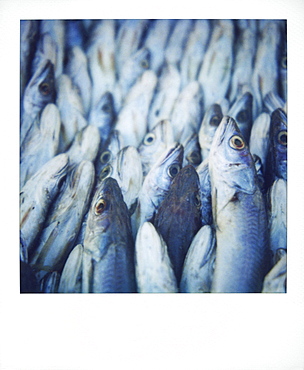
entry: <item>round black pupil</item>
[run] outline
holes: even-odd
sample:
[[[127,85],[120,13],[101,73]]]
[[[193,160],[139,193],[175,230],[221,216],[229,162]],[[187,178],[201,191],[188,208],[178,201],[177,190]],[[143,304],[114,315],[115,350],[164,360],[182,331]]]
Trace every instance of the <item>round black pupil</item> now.
[[[101,202],[99,202],[97,206],[97,211],[100,212],[104,209],[105,205],[103,201]]]
[[[240,139],[236,138],[234,141],[235,146],[238,147],[242,147],[242,141]]]
[[[218,126],[219,122],[220,121],[218,116],[213,116],[215,117],[212,117],[211,121],[211,125],[214,126]]]
[[[41,91],[45,94],[49,93],[49,85],[47,83],[43,83],[40,87]]]
[[[174,176],[178,173],[178,170],[176,166],[174,166],[170,168],[170,173],[173,177]]]
[[[283,144],[287,144],[287,135],[285,134],[281,134],[280,137],[280,142]]]
[[[150,143],[153,141],[153,137],[152,136],[148,136],[146,139],[147,142]]]
[[[103,163],[108,162],[109,158],[109,153],[105,153],[102,157],[102,161]]]

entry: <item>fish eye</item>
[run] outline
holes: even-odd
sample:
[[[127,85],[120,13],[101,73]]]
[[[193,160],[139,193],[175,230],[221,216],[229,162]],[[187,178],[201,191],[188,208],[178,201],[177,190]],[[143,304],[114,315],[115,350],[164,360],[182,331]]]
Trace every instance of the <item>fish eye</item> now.
[[[105,103],[102,107],[101,109],[106,113],[110,113],[111,111],[111,109],[110,104]]]
[[[168,171],[169,176],[172,178],[173,178],[179,173],[180,169],[180,165],[178,164],[171,164],[173,165],[169,166]]]
[[[144,140],[144,144],[147,145],[151,145],[155,140],[155,134],[153,133],[149,133],[145,136]]]
[[[287,131],[281,131],[278,135],[278,140],[279,144],[281,144],[285,146],[287,146]]]
[[[245,143],[243,139],[239,136],[237,135],[233,135],[235,136],[232,136],[229,142],[230,147],[234,149],[240,150],[244,148],[245,147]]]
[[[103,169],[100,174],[99,179],[102,180],[109,176],[112,172],[112,167],[109,165],[104,168]]]
[[[49,84],[50,83],[44,82],[39,85],[39,90],[41,94],[46,96],[50,94],[51,92],[51,88]]]
[[[103,164],[108,163],[111,158],[111,153],[110,151],[106,151],[102,153],[100,157],[100,162]]]
[[[221,117],[218,115],[214,115],[210,120],[210,125],[213,126],[217,127],[220,123],[221,121]]]
[[[140,64],[141,67],[145,69],[148,69],[149,68],[149,64],[147,60],[145,59],[143,59]]]
[[[240,122],[243,123],[241,122],[245,122],[247,121],[249,117],[246,111],[244,110],[242,111],[241,111],[237,114],[236,119],[236,121]]]
[[[98,200],[95,206],[95,215],[97,215],[97,216],[101,214],[106,208],[107,204],[105,200],[101,198],[101,199]]]
[[[200,152],[196,151],[192,151],[186,158],[190,163],[196,165],[201,163],[201,156]]]
[[[281,64],[282,68],[287,69],[287,56],[284,56],[281,60]]]

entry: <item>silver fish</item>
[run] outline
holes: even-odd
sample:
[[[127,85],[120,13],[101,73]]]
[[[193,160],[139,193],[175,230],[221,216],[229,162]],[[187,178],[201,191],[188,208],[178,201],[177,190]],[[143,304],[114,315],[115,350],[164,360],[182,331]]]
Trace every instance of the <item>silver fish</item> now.
[[[216,249],[215,236],[211,226],[204,225],[197,233],[194,237],[185,258],[180,286],[180,291],[186,293],[209,293],[211,290],[212,279],[214,271],[215,255]]]
[[[198,139],[198,135],[197,133],[193,133],[193,134],[189,136],[187,140],[184,143],[184,152],[183,167],[189,164],[191,164],[195,169],[202,161],[201,150]]]
[[[213,29],[210,42],[204,57],[200,71],[198,76],[198,80],[202,86],[204,98],[204,102],[205,108],[216,103],[220,104],[221,100],[225,97],[230,83],[233,58],[233,53],[234,31],[232,20],[219,20]]]
[[[287,254],[285,254],[275,265],[269,272],[266,276],[263,283],[263,288],[262,293],[286,293],[287,287]]]
[[[197,80],[198,75],[207,47],[210,35],[210,20],[205,20],[199,19],[194,22],[193,30],[189,34],[183,55],[181,61],[180,65],[181,77],[181,84],[182,88],[186,86],[189,82]]]
[[[20,195],[20,231],[22,235],[22,241],[25,248],[30,250],[34,241],[39,233],[42,229],[45,220],[50,206],[55,197],[58,193],[61,184],[66,174],[68,163],[68,156],[65,154],[60,154],[49,161],[33,176],[29,180],[21,190]]]
[[[148,116],[148,128],[150,132],[159,121],[166,119],[170,119],[173,111],[174,104],[178,96],[180,89],[181,79],[180,75],[176,66],[168,64],[163,67],[156,87],[155,94],[152,101],[149,111]]]
[[[171,122],[170,120],[161,120],[153,129],[146,134],[141,144],[138,149],[141,158],[143,169],[143,176],[146,176],[149,171],[153,165],[164,151],[165,151],[174,144],[173,132]]]
[[[57,271],[53,271],[44,276],[44,277],[40,282],[40,288],[42,293],[57,293],[60,279],[60,275]]]
[[[81,293],[82,287],[81,288],[82,278],[82,265],[83,247],[80,243],[74,247],[70,253],[68,258],[64,266],[60,279],[58,290],[59,293]]]
[[[61,127],[59,109],[53,104],[48,104],[43,110],[41,115],[39,128],[31,131],[31,135],[27,135],[21,147],[20,164],[20,187],[22,188],[28,179],[36,173],[42,166],[56,155],[58,151],[59,143],[60,125]]]
[[[146,70],[130,90],[125,100],[125,104],[119,113],[115,129],[119,130],[123,138],[125,145],[130,145],[137,148],[140,144],[147,131],[147,121],[149,108],[157,82],[157,78],[155,74],[152,70]]]
[[[171,119],[174,136],[175,140],[180,143],[184,145],[186,141],[193,133],[197,133],[199,130],[199,126],[201,122],[202,107],[201,92],[200,84],[196,81],[192,81],[182,90],[176,100],[172,113]]]
[[[45,34],[41,34],[38,42],[36,48],[35,55],[33,59],[31,67],[32,69],[32,74],[34,74],[40,67],[42,65],[48,60],[52,63],[54,67],[54,71],[55,71],[57,59],[57,49],[56,44],[52,37],[49,33],[43,33]]]
[[[216,230],[216,237],[217,247],[215,268],[212,286],[212,292],[261,292],[264,278],[270,267],[270,257],[267,212],[263,196],[259,188],[254,162],[242,135],[235,122],[232,118],[225,116],[215,134],[209,156],[209,170],[211,182],[212,196],[213,218]]]
[[[53,205],[46,220],[44,227],[36,247],[32,252],[29,258],[30,263],[35,269],[49,272],[56,271],[61,271],[66,260],[73,246],[80,228],[83,216],[89,204],[90,194],[93,187],[94,177],[94,168],[92,163],[88,161],[84,161],[71,172],[70,172],[66,182],[66,185]]]
[[[106,178],[100,185],[94,196],[90,208],[84,242],[83,262],[82,285],[82,292],[103,293],[136,292],[134,257],[134,244],[131,227],[130,218],[127,207],[123,200],[120,188],[115,180],[111,178]]]
[[[135,246],[135,256],[136,278],[139,293],[174,293],[178,292],[177,283],[168,254],[166,245],[163,239],[157,232],[152,223],[148,222],[144,222],[138,231]]]
[[[201,209],[201,215],[202,225],[212,225],[213,223],[212,215],[211,186],[209,170],[208,159],[207,157],[196,169],[197,173],[199,177],[200,187]]]
[[[57,80],[57,90],[58,92],[56,102],[60,113],[61,121],[60,149],[62,152],[66,151],[71,144],[75,137],[76,133],[82,129],[87,126],[87,122],[84,116],[84,112],[82,102],[77,90],[72,84],[72,82],[69,76],[62,74]]]
[[[270,91],[270,92],[266,94],[263,100],[263,102],[269,114],[272,114],[272,112],[279,108],[283,109],[284,111],[285,106],[285,102],[281,99],[279,95],[278,95],[272,91]]]
[[[92,85],[91,78],[88,72],[88,60],[86,55],[80,46],[75,46],[69,51],[68,58],[68,63],[66,69],[66,74],[70,77],[73,84],[78,90],[79,94],[81,98],[85,117],[87,117],[90,110],[91,104]]]

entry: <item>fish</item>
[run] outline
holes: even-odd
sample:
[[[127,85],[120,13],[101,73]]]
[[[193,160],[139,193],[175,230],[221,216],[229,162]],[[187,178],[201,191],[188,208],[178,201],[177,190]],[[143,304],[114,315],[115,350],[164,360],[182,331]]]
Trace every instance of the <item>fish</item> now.
[[[270,247],[273,254],[273,258],[275,259],[278,250],[287,250],[287,182],[282,179],[276,179],[273,184],[269,190],[269,203],[270,213],[269,218],[270,240]]]
[[[136,278],[138,290],[139,293],[177,293],[178,289],[176,280],[168,254],[166,245],[163,239],[157,232],[152,223],[148,222],[144,222],[139,229],[137,235],[135,245],[135,258]]]
[[[201,148],[202,161],[208,158],[210,149],[212,143],[213,137],[217,128],[222,120],[223,116],[222,107],[218,104],[211,104],[206,110],[199,128],[198,134],[199,144]]]
[[[60,127],[61,127],[59,111],[55,104],[51,103],[51,104],[46,105],[42,112],[39,125],[36,130],[31,130],[31,135],[27,135],[21,147],[20,160],[20,188],[22,188],[29,179],[46,163],[58,154]]]
[[[169,255],[178,285],[180,282],[184,260],[193,238],[202,225],[201,220],[200,209],[201,205],[199,183],[198,175],[193,166],[187,165],[180,170],[174,178],[168,191],[158,208],[154,218],[153,223],[157,231],[163,238],[167,246]]]
[[[76,88],[73,85],[71,80],[69,76],[65,74],[61,74],[57,79],[57,93],[56,104],[59,110],[61,119],[61,126],[60,141],[59,150],[62,152],[66,151],[69,147],[74,139],[77,132],[86,127],[88,123],[84,116],[84,111],[81,99]]]
[[[36,238],[41,231],[49,210],[49,208],[57,195],[66,177],[69,160],[67,154],[63,153],[56,156],[49,161],[38,170],[26,183],[20,192],[20,232],[22,236],[22,245],[29,251],[33,249],[33,244]]]
[[[173,178],[178,174],[182,167],[183,153],[183,145],[176,143],[163,153],[151,168],[144,180],[138,196],[138,202],[135,214],[135,227],[133,223],[133,229],[137,231],[142,224],[146,221],[152,221],[159,206],[168,191]]]
[[[115,124],[116,114],[114,108],[114,104],[113,95],[109,92],[105,92],[100,98],[97,104],[91,108],[88,120],[88,124],[98,127],[99,132],[102,146],[104,145],[111,133],[113,129]]]
[[[40,276],[43,277],[46,272],[61,271],[66,260],[73,246],[80,228],[83,217],[89,204],[90,194],[93,187],[94,177],[94,165],[89,161],[83,161],[68,174],[65,186],[60,193],[49,212],[35,248],[31,252],[29,256],[29,262],[32,267],[41,272]]]
[[[57,49],[55,41],[54,41],[51,36],[48,32],[40,35],[39,40],[38,40],[34,56],[31,64],[32,74],[34,74],[40,67],[42,65],[48,60],[53,64],[54,68],[54,73],[55,75],[55,71],[57,59]]]
[[[259,186],[254,162],[247,145],[235,121],[230,116],[224,116],[214,136],[209,156],[209,169],[211,184],[213,217],[216,234],[216,240],[217,246],[215,268],[211,292],[216,293],[246,293],[261,292],[264,279],[270,268],[270,256],[267,212],[265,200]]]
[[[162,19],[156,19],[150,23],[145,40],[144,41],[144,45],[150,52],[150,67],[158,76],[164,63],[165,56],[164,55],[164,51],[168,41],[170,34],[172,28],[174,24],[174,20]]]
[[[284,100],[282,101],[287,102],[287,25],[286,21],[282,21],[285,22],[282,24],[281,31],[281,36],[282,44],[283,44],[280,49],[279,60],[278,59],[279,69],[279,86],[278,90],[280,97]]]
[[[60,274],[56,271],[52,271],[54,272],[47,273],[40,282],[40,288],[42,293],[57,293],[60,279]]]
[[[198,139],[198,135],[197,133],[193,133],[193,134],[189,136],[187,140],[184,143],[184,152],[183,167],[187,165],[187,164],[191,164],[195,169],[202,161],[201,150]]]
[[[272,91],[269,91],[265,96],[263,100],[263,103],[267,110],[270,115],[277,109],[280,108],[284,110],[285,112],[285,103],[281,97],[277,94]]]
[[[126,146],[130,145],[137,148],[140,144],[147,131],[147,121],[149,108],[157,82],[157,77],[152,70],[146,70],[137,81],[135,85],[133,85],[125,99],[125,104],[119,113],[117,119],[115,126],[116,130],[120,131]]]
[[[88,68],[92,83],[91,98],[91,107],[94,107],[98,102],[103,94],[108,91],[108,92],[113,93],[114,89],[116,76],[115,75],[116,71],[115,52],[115,25],[114,20],[106,19],[94,22],[92,31],[90,32],[89,45],[86,53],[88,61]]]
[[[167,119],[171,119],[171,117],[174,105],[180,91],[181,81],[180,73],[175,65],[171,64],[165,64],[161,70],[154,96],[152,100],[148,115],[148,130],[151,131],[156,125],[159,121]]]
[[[176,100],[173,109],[171,119],[172,126],[174,137],[174,139],[184,145],[186,141],[193,133],[198,133],[202,117],[202,107],[201,90],[200,85],[198,81],[192,81],[181,91]]]
[[[83,247],[81,244],[77,244],[72,250],[69,255],[62,271],[59,284],[58,291],[60,293],[82,293],[82,267]]]
[[[254,120],[252,127],[249,143],[250,152],[258,156],[261,160],[263,168],[266,169],[266,161],[268,152],[269,144],[270,117],[269,113],[263,112]]]
[[[211,226],[203,225],[194,237],[185,258],[180,285],[180,292],[185,293],[210,293],[214,269],[216,250],[215,236]]]
[[[54,76],[54,68],[53,64],[49,61],[45,61],[32,77],[26,87],[24,93],[21,115],[20,142],[21,146],[24,140],[24,139],[33,125],[33,123],[39,114],[47,104],[51,103],[55,103],[56,95],[55,83]]]
[[[155,127],[145,135],[142,142],[138,148],[138,151],[141,159],[143,171],[144,178],[150,170],[153,165],[161,155],[165,151],[174,144],[173,132],[171,122],[170,120],[162,120],[157,123]]]
[[[198,80],[201,85],[203,91],[205,108],[215,103],[220,104],[222,99],[223,99],[228,91],[232,72],[233,54],[234,32],[233,22],[230,20],[218,20],[215,24],[212,32],[210,41],[203,60],[198,76]]]
[[[266,276],[263,283],[263,288],[262,293],[286,293],[287,291],[287,254],[286,254],[281,257],[281,258],[274,266],[269,272]]]
[[[82,277],[82,293],[129,293],[136,292],[136,287],[134,257],[134,243],[132,232],[129,212],[127,207],[123,200],[122,194],[116,180],[110,177],[102,181],[93,198],[90,208],[85,235],[84,242]]]
[[[227,115],[233,118],[236,122],[241,132],[244,137],[247,144],[249,143],[250,135],[251,130],[253,122],[253,97],[250,92],[246,92],[238,97],[234,104],[230,108]]]
[[[85,40],[88,35],[87,34],[82,20],[67,20],[64,22],[65,30],[65,54],[69,53],[69,51],[75,47],[82,48],[85,46]]]
[[[197,173],[199,177],[200,187],[201,209],[201,217],[202,225],[213,225],[212,210],[212,203],[211,184],[209,170],[208,162],[208,158],[207,158],[199,164],[196,168]]]
[[[81,99],[82,104],[85,118],[87,118],[90,111],[91,105],[92,83],[91,78],[88,71],[88,59],[86,54],[80,46],[76,45],[69,50],[68,56],[68,60],[65,72],[70,78],[73,84],[77,90]]]
[[[209,20],[198,19],[194,21],[193,28],[189,34],[180,63],[181,84],[181,88],[185,87],[189,82],[197,80],[198,74],[206,51],[210,36],[211,26]]]
[[[266,171],[265,175],[266,187],[269,188],[273,183],[276,178],[281,178],[287,181],[287,117],[286,113],[280,108],[277,108],[271,115],[269,135],[269,146],[266,161]]]

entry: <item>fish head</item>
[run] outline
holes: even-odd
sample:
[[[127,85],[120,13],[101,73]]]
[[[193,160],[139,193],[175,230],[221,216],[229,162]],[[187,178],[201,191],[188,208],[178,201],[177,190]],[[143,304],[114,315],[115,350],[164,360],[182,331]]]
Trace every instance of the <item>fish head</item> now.
[[[256,189],[256,172],[253,159],[246,142],[234,119],[228,116],[224,116],[214,136],[210,151],[209,160],[209,168],[212,182],[218,186],[223,182],[231,188],[249,194],[253,194]]]
[[[207,109],[204,115],[199,132],[199,143],[201,147],[209,150],[211,145],[214,134],[220,123],[222,121],[223,115],[221,107],[219,104],[211,104]]]
[[[271,145],[273,153],[275,165],[275,171],[278,177],[282,177],[286,180],[287,172],[287,116],[283,109],[279,108],[273,112],[271,116],[270,131],[270,137],[272,142]]]
[[[190,164],[195,167],[199,165],[202,161],[201,150],[198,139],[198,134],[194,133],[186,140],[186,141],[184,145],[184,160],[183,165]]]
[[[235,120],[240,130],[244,136],[247,141],[249,140],[249,136],[253,121],[253,97],[251,93],[247,91],[237,99],[230,109],[227,114]]]

